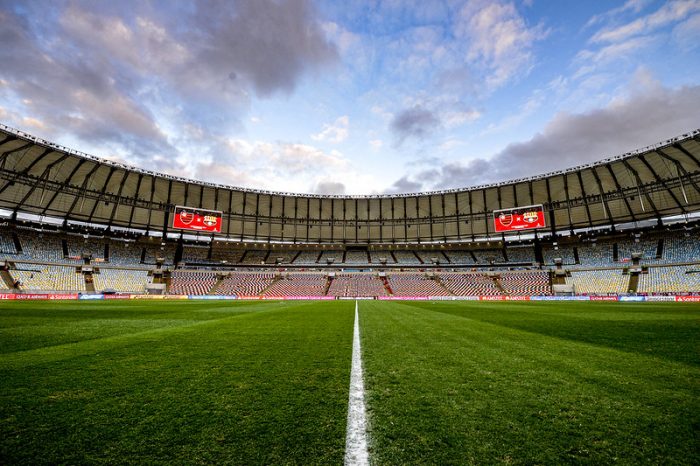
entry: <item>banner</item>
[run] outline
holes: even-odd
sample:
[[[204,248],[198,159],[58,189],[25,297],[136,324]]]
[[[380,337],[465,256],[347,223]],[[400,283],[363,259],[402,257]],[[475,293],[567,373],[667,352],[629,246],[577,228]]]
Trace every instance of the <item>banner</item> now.
[[[77,297],[81,300],[102,300],[104,299],[104,295],[102,294],[82,294]]]
[[[194,231],[217,232],[221,232],[222,220],[222,212],[178,206],[176,206],[174,211],[172,228]]]
[[[700,296],[676,296],[676,301],[679,302],[700,302]]]
[[[494,227],[496,232],[500,232],[515,231],[540,228],[545,227],[545,217],[542,205],[527,206],[508,209],[496,210],[493,212],[494,218]]]

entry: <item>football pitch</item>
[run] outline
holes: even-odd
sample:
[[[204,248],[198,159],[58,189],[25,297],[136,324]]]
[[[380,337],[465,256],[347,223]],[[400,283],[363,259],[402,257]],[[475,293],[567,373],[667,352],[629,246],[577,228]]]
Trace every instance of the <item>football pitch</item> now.
[[[355,301],[114,301],[98,302],[0,302],[0,464],[342,464],[344,460],[355,312]],[[700,464],[700,305],[672,303],[478,302],[408,302],[358,301],[370,460],[372,464]]]

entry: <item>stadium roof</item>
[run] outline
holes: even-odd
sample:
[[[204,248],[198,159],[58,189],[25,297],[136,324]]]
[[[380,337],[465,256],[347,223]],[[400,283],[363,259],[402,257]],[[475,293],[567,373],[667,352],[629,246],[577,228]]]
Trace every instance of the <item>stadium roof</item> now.
[[[692,213],[700,211],[700,129],[649,147],[594,163],[544,175],[478,187],[409,194],[353,196],[292,194],[239,188],[174,177],[116,163],[77,152],[0,124],[0,207],[16,214],[24,213],[115,227],[162,232],[172,231],[172,213],[176,205],[224,212],[221,236],[241,240],[280,242],[365,244],[469,241],[478,238],[495,236],[492,211],[514,207],[543,204],[547,219],[547,232],[598,227]]]

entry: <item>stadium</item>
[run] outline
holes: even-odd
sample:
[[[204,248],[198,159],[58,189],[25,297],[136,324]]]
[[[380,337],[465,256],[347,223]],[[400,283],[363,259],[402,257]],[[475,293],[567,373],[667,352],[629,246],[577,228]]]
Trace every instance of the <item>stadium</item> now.
[[[281,89],[291,102],[300,83],[275,82],[272,61],[306,53],[322,62],[349,55],[362,30],[334,8],[304,1],[270,2],[237,2],[233,14],[220,4],[215,16],[237,27],[225,58],[236,65],[223,86],[206,80],[221,71],[191,57],[215,55],[216,47],[197,50],[195,45],[229,37],[188,9],[146,8],[123,22],[105,6],[57,7],[57,28],[66,34],[66,49],[34,32],[36,42],[56,54],[26,53],[28,67],[0,52],[0,131],[0,464],[689,464],[700,464],[700,131],[692,114],[656,144],[637,135],[660,133],[669,114],[683,114],[683,94],[647,83],[646,69],[636,70],[644,89],[674,97],[650,107],[661,115],[634,129],[642,94],[616,100],[603,110],[555,117],[531,140],[534,152],[548,154],[540,174],[446,187],[442,180],[417,190],[368,189],[369,194],[326,193],[263,187],[219,181],[215,161],[186,178],[181,159],[156,156],[157,141],[136,107],[119,114],[123,99],[102,82],[94,100],[86,97],[96,76],[82,70],[74,90],[62,94],[51,72],[32,80],[43,62],[55,67],[67,49],[111,72],[110,83],[132,81],[118,66],[142,68],[149,81],[128,99],[168,98],[171,75],[188,76],[183,68],[197,68],[197,85],[182,81],[176,112],[151,109],[159,129],[171,126],[164,115],[202,112],[187,99],[207,101],[208,91],[237,110],[229,114],[210,101],[202,108],[227,122]],[[442,147],[425,132],[447,132],[481,119],[481,111],[441,113],[413,103],[405,112],[386,113],[376,104],[364,118],[380,118],[397,141],[389,148],[371,128],[366,151],[412,152],[436,165]],[[507,83],[518,86],[511,63],[518,65],[523,78],[540,64],[530,58],[536,43],[556,34],[541,22],[519,33],[527,54],[507,54],[508,67],[493,57],[484,75],[484,103]],[[356,176],[332,149],[326,154],[297,143],[295,151],[264,168],[289,179],[322,172],[324,160],[337,169],[339,178]],[[211,147],[255,147],[249,158],[264,157],[274,143],[248,144],[205,131],[183,124],[169,149],[181,154]],[[526,28],[524,13],[534,2],[464,2],[459,14],[482,19],[463,27],[490,24],[480,13],[490,11],[511,28]],[[0,27],[9,43],[32,25],[22,7],[0,9]],[[588,31],[651,7],[628,2],[610,11],[594,14],[580,29]],[[344,116],[308,138],[334,148],[348,137],[350,117]],[[619,147],[643,140],[617,155],[601,151],[584,126],[589,122]],[[668,36],[679,41],[694,5],[659,11],[679,22]],[[470,177],[481,165],[447,165],[414,174],[447,178],[446,166]],[[295,121],[339,99],[323,100],[325,82],[318,83],[319,106],[293,108]],[[509,106],[503,132],[516,131],[532,114],[515,119]],[[81,152],[105,133],[104,154]],[[610,113],[626,106],[632,109],[608,131]],[[559,139],[550,136],[569,119],[575,129]],[[283,39],[268,41],[252,31],[274,29]],[[239,42],[259,52],[263,63],[236,48]],[[196,23],[205,36],[176,36]],[[472,48],[458,57],[479,70]],[[603,28],[586,45],[604,42],[611,30]],[[45,114],[36,109],[40,99],[57,101]],[[286,48],[285,40],[312,48],[302,53]],[[142,56],[118,50],[119,43],[141,49]],[[49,95],[36,90],[43,79],[54,86]],[[164,25],[175,10],[184,23]],[[470,139],[488,139],[494,124]],[[92,46],[79,42],[85,24]],[[294,121],[275,125],[295,133]],[[294,63],[282,71],[293,74],[303,65]],[[89,104],[71,109],[70,97]],[[335,37],[335,48],[315,36]],[[505,29],[493,26],[487,42]],[[564,80],[552,80],[545,88],[561,87]],[[437,56],[442,45],[424,46]],[[582,48],[571,63],[589,56]],[[240,23],[246,15],[263,23]],[[604,64],[611,50],[594,59]],[[88,119],[90,130],[75,129]],[[421,60],[408,60],[417,72]],[[101,46],[108,54],[89,54]]]

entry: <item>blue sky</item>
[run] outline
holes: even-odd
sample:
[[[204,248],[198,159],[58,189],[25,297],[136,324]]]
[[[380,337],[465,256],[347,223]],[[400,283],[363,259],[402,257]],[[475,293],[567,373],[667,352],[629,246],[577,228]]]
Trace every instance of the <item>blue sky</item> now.
[[[298,193],[363,194],[424,191],[472,186],[534,175],[586,163],[632,150],[700,128],[700,0],[594,2],[526,0],[414,1],[349,1],[266,0],[178,2],[0,1],[0,122],[91,154],[184,177],[236,186]]]

